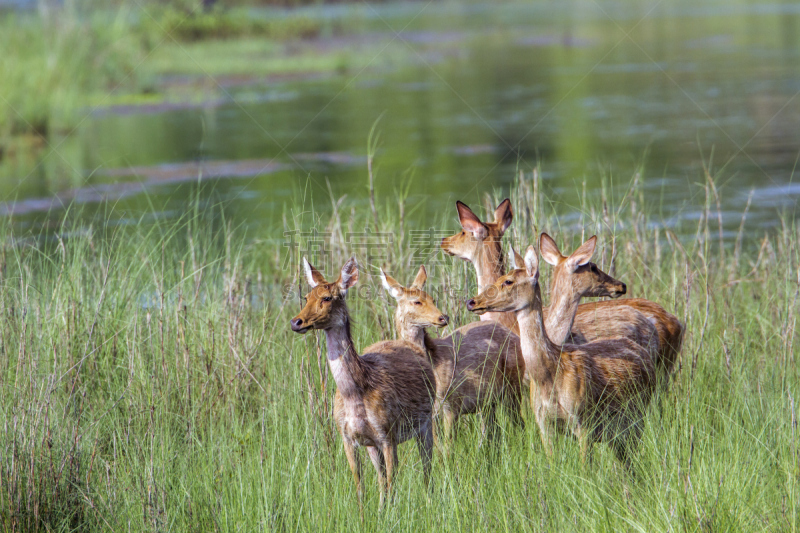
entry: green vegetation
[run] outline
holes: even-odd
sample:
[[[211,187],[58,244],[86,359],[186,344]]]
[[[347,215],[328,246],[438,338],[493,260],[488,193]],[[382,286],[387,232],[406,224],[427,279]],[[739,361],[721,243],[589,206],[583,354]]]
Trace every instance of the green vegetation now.
[[[361,289],[349,295],[357,347],[393,336],[392,307],[380,288],[376,265],[385,261],[399,280],[410,280],[418,265],[402,200],[376,198],[377,222],[370,211],[335,202],[323,216],[301,198],[285,215],[285,225],[254,236],[228,224],[223,206],[196,208],[175,222],[151,221],[107,229],[101,216],[93,226],[73,226],[69,214],[54,240],[17,238],[5,227],[0,269],[3,320],[0,332],[0,488],[0,522],[4,531],[134,531],[375,530],[710,531],[792,531],[800,527],[796,414],[798,391],[795,339],[800,241],[791,223],[756,245],[719,246],[714,179],[701,186],[695,239],[681,245],[668,230],[648,226],[637,182],[617,208],[603,198],[585,203],[570,227],[561,227],[536,180],[526,175],[511,190],[516,216],[505,245],[526,246],[541,229],[552,233],[564,248],[575,247],[586,234],[599,233],[598,263],[629,284],[631,295],[657,300],[687,323],[687,337],[673,385],[650,408],[642,447],[636,457],[640,480],[627,480],[609,450],[600,445],[593,468],[582,466],[576,442],[559,440],[553,459],[544,456],[530,411],[525,431],[515,431],[506,420],[497,455],[486,449],[476,419],[465,424],[450,458],[435,454],[433,487],[425,490],[415,445],[402,445],[394,502],[380,513],[375,473],[365,467],[365,514],[361,522],[354,489],[340,441],[329,418],[334,387],[325,363],[324,335],[293,335],[287,322],[299,309],[298,252],[281,246],[284,231],[323,231],[330,260],[322,263],[328,276],[354,251],[362,266]],[[463,307],[464,296],[475,293],[471,267],[440,255],[426,258],[431,292],[456,326],[475,319]],[[369,258],[345,244],[345,233],[364,226],[394,235],[382,258]],[[434,227],[453,231],[453,213],[445,213]],[[486,204],[494,207],[504,195],[496,193]]]
[[[203,40],[156,48],[148,59],[148,66],[155,75],[185,75],[196,78],[199,83],[215,86],[214,80],[224,82],[229,75],[254,83],[265,81],[268,76],[281,77],[302,74],[329,74],[344,70],[353,62],[364,64],[374,56],[361,60],[368,55],[354,46],[343,48],[319,49],[311,42],[293,45],[296,55],[285,54],[282,44],[252,37],[218,41]],[[160,89],[162,99],[171,97],[170,92],[172,88],[166,83]],[[187,95],[177,95],[185,100]]]
[[[0,64],[0,146],[8,143],[11,136],[33,133],[45,136],[51,131],[72,128],[79,120],[78,112],[87,102],[87,97],[97,92],[112,92],[119,88],[131,90],[135,87],[140,74],[134,71],[145,55],[143,48],[127,20],[129,13],[120,9],[109,19],[105,17],[79,18],[75,13],[63,12],[50,18],[8,15],[0,18],[0,50],[4,50],[4,60]]]
[[[170,84],[163,81],[162,76],[171,74],[256,76],[302,72],[334,72],[346,65],[345,55],[353,50],[323,50],[294,46],[289,54],[285,48],[288,44],[345,31],[341,21],[284,11],[252,12],[246,7],[202,9],[199,4],[121,4],[117,7],[92,8],[91,3],[79,2],[44,14],[0,14],[0,50],[4,51],[5,60],[0,65],[0,158],[20,148],[19,138],[32,135],[47,138],[51,132],[69,133],[85,120],[88,108],[124,102],[170,98]]]
[[[250,10],[243,8],[224,9],[220,4],[209,10],[204,10],[193,5],[179,10],[170,3],[162,7],[157,4],[141,13],[143,30],[153,33],[157,37],[167,34],[180,41],[192,41],[206,39],[223,39],[237,37],[252,36],[280,40],[317,37],[323,29],[323,20],[301,15],[292,15],[277,17],[254,16]]]

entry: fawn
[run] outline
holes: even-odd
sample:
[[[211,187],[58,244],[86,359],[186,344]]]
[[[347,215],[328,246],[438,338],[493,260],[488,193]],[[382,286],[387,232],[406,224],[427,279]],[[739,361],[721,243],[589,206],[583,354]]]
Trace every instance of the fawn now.
[[[361,462],[355,448],[365,446],[376,470],[381,491],[381,507],[386,496],[391,494],[394,470],[397,460],[397,445],[412,437],[416,438],[422,458],[426,482],[429,480],[433,443],[432,410],[435,397],[435,378],[432,368],[420,349],[405,341],[385,341],[370,345],[360,357],[352,341],[349,314],[345,299],[347,291],[358,281],[358,268],[353,257],[342,268],[338,279],[330,284],[304,257],[303,264],[306,277],[311,289],[307,296],[307,303],[299,314],[291,320],[291,329],[300,334],[312,329],[324,330],[327,338],[327,360],[337,387],[334,403],[334,418],[341,434],[361,506]]]
[[[381,277],[384,288],[397,302],[395,321],[399,338],[414,344],[426,353],[436,375],[436,403],[434,413],[443,415],[443,429],[448,440],[454,436],[455,423],[460,416],[480,412],[484,414],[489,439],[493,441],[497,430],[495,411],[498,404],[502,405],[515,425],[524,426],[520,412],[524,363],[518,337],[498,323],[476,322],[458,329],[450,336],[436,339],[429,337],[424,328],[432,326],[443,327],[450,321],[435,305],[432,298],[423,289],[428,276],[424,266],[420,266],[417,276],[409,288],[404,287],[381,269]]]
[[[568,430],[580,440],[583,460],[591,460],[591,447],[594,442],[608,441],[620,461],[630,470],[630,451],[640,438],[644,414],[654,389],[655,373],[653,362],[643,347],[626,338],[605,339],[582,345],[557,345],[549,337],[545,329],[539,280],[538,253],[531,245],[523,259],[513,251],[515,268],[467,304],[468,309],[479,314],[492,311],[515,312],[522,331],[521,344],[531,382],[531,403],[538,423],[543,444],[548,454],[552,454],[552,435],[554,427],[563,432]]]
[[[619,300],[584,303],[577,306],[577,313],[569,335],[561,338],[565,323],[556,319],[569,314],[559,313],[559,317],[549,321],[550,308],[545,308],[544,313],[550,327],[554,322],[560,324],[558,336],[551,333],[553,340],[568,341],[578,344],[589,342],[609,336],[606,332],[610,326],[610,321],[619,317],[618,328],[625,328],[625,315],[635,315],[631,310],[638,311],[655,326],[659,339],[646,339],[645,347],[658,352],[657,363],[660,375],[669,376],[680,352],[684,331],[684,327],[675,316],[667,312],[662,306],[644,299],[628,298]],[[476,269],[479,292],[496,281],[504,272],[501,240],[513,217],[510,199],[505,199],[495,211],[495,223],[483,222],[463,203],[457,201],[457,208],[463,231],[442,240],[441,247],[447,253],[472,262]],[[607,284],[597,284],[595,289],[583,292],[582,296],[617,298],[626,292],[625,283],[618,282],[621,290],[606,290]],[[489,313],[480,317],[490,319],[497,317],[515,333],[519,333],[519,328],[511,313]],[[555,252],[559,249],[555,246],[552,254],[548,252],[544,260],[556,262]],[[601,278],[608,275],[598,269],[597,276]],[[636,334],[633,339],[640,342],[644,337]],[[551,297],[556,287],[551,283]]]

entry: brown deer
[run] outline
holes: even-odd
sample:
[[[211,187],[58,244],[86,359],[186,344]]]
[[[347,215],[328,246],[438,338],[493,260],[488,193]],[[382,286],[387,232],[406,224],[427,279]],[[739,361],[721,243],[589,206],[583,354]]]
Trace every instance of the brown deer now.
[[[568,257],[562,255],[553,239],[546,232],[540,235],[540,250],[545,261],[554,267],[550,288],[551,305],[544,310],[545,327],[549,337],[555,344],[586,344],[586,339],[576,340],[575,332],[593,331],[593,339],[620,337],[629,338],[646,349],[655,362],[659,356],[659,339],[657,330],[651,321],[640,312],[630,306],[617,306],[596,314],[584,313],[576,317],[580,299],[584,296],[604,294],[616,297],[626,292],[625,284],[608,275],[591,262],[597,239],[594,235]]]
[[[352,341],[349,314],[345,299],[347,291],[358,281],[358,269],[353,257],[342,268],[338,279],[330,284],[304,257],[303,266],[307,280],[312,289],[308,294],[306,304],[300,313],[291,320],[291,329],[299,334],[313,329],[324,330],[326,335],[328,363],[337,387],[334,403],[334,418],[342,437],[347,458],[353,475],[361,506],[361,462],[355,448],[365,446],[376,470],[381,491],[381,506],[385,495],[391,494],[398,444],[414,437],[417,441],[423,464],[426,483],[429,479],[433,442],[432,412],[435,395],[435,379],[432,368],[419,348],[405,341],[385,341],[370,345],[360,357]]]
[[[476,322],[458,329],[452,335],[439,339],[429,337],[424,328],[433,326],[443,327],[450,321],[435,305],[432,298],[423,289],[428,276],[425,267],[421,266],[410,288],[405,288],[381,269],[381,277],[384,288],[397,302],[395,321],[399,338],[414,344],[426,353],[436,375],[436,405],[434,412],[442,415],[443,429],[448,440],[454,436],[455,423],[461,415],[483,413],[489,440],[493,440],[497,431],[495,412],[497,405],[501,405],[515,424],[524,426],[520,412],[524,363],[518,337],[500,324],[493,322]]]
[[[480,292],[493,283],[502,275],[505,269],[503,264],[504,258],[501,242],[503,235],[512,222],[513,216],[511,201],[507,198],[499,204],[494,214],[495,222],[482,222],[467,205],[457,200],[456,204],[462,231],[452,236],[443,238],[440,246],[447,254],[458,257],[472,263],[476,270],[478,290]],[[487,313],[479,318],[483,320],[496,320],[518,335],[519,331],[514,313]]]
[[[553,239],[545,233],[540,236],[540,250],[545,261],[555,267],[550,287],[551,306],[545,310],[545,322],[548,333],[555,342],[568,342],[574,344],[581,344],[599,339],[618,336],[626,337],[643,346],[652,354],[660,377],[668,380],[681,346],[684,328],[677,318],[656,303],[643,299],[620,299],[615,301],[593,302],[578,305],[581,291],[583,296],[589,295],[581,288],[596,283],[595,278],[586,277],[582,270],[588,267],[602,276],[607,276],[590,261],[597,240],[594,236],[568,258],[562,255]],[[575,260],[579,258],[586,261],[585,266],[575,269]],[[623,283],[621,294],[627,289]]]
[[[661,306],[645,299],[626,298],[612,301],[594,302],[579,304],[570,335],[564,338],[578,344],[589,342],[608,336],[609,320],[622,319],[633,310],[642,314],[655,326],[658,337],[657,343],[651,341],[646,345],[650,349],[658,349],[657,365],[662,376],[669,376],[680,352],[685,327]],[[495,223],[483,222],[461,201],[456,204],[463,231],[442,240],[441,247],[447,253],[472,262],[476,269],[479,292],[498,280],[504,270],[501,240],[513,217],[510,199],[505,199],[495,211]],[[606,291],[604,284],[598,284],[597,289],[584,292],[583,297],[608,297],[617,298],[626,292],[625,284],[620,282],[622,290]],[[488,320],[496,316],[515,333],[519,333],[519,328],[511,313],[487,313]],[[544,309],[546,319],[550,314],[550,307]],[[559,329],[565,327],[562,321],[553,320],[561,325]],[[598,277],[607,275],[598,269]],[[641,340],[641,336],[634,336],[633,340]],[[625,324],[619,324],[619,328],[624,328]]]
[[[516,313],[522,331],[521,344],[531,382],[531,400],[545,450],[552,455],[552,434],[554,430],[569,431],[580,440],[583,460],[591,460],[591,447],[594,442],[605,441],[610,444],[621,462],[630,469],[630,452],[640,438],[644,415],[655,385],[655,371],[651,358],[643,347],[626,338],[605,339],[582,345],[557,345],[549,337],[545,329],[539,279],[538,254],[530,245],[524,259],[514,252],[515,268],[478,296],[467,303],[468,309],[479,314],[492,311]]]

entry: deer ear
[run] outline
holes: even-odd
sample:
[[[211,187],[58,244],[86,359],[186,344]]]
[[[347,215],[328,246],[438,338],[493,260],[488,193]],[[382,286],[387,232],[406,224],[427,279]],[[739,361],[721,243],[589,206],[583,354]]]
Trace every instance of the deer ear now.
[[[584,243],[574,252],[567,259],[570,270],[575,271],[580,266],[582,266],[590,262],[595,249],[597,237],[593,236]]]
[[[540,236],[540,249],[544,260],[549,264],[557,267],[564,258],[554,240],[547,234],[543,232]]]
[[[380,268],[381,281],[383,286],[388,293],[396,300],[400,298],[403,294],[402,287],[395,279],[385,274],[384,270]]]
[[[457,200],[456,204],[460,223],[463,229],[473,234],[478,240],[483,240],[489,235],[486,227],[467,205]]]
[[[495,212],[495,223],[500,229],[501,233],[505,233],[513,219],[513,212],[510,200],[507,198],[500,203]]]
[[[532,244],[527,249],[524,259],[525,268],[527,275],[535,281],[538,281],[539,272],[538,265],[538,254],[536,250]]]
[[[412,289],[422,290],[426,282],[427,278],[427,272],[424,265],[420,265],[419,270],[411,286]]]
[[[346,291],[354,285],[358,280],[359,270],[355,258],[352,256],[342,268],[339,278],[338,283],[341,290]]]
[[[320,272],[313,267],[308,261],[306,257],[303,257],[303,263],[302,261],[303,268],[308,284],[313,288],[320,284],[326,283],[326,281]]]
[[[509,254],[510,261],[514,269],[525,269],[524,259],[519,255],[513,247],[511,247]]]

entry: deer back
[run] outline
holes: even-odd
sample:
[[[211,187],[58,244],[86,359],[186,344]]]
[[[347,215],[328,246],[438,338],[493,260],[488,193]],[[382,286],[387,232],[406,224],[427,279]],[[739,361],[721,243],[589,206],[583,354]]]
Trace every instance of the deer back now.
[[[437,379],[437,397],[446,396],[451,404],[460,406],[457,411],[461,413],[473,412],[486,402],[498,399],[508,388],[519,389],[523,380],[525,365],[518,337],[506,327],[496,322],[475,322],[458,329],[452,335],[438,339],[431,339],[432,359]]]
[[[579,306],[576,318],[576,329],[582,334],[582,338],[575,339],[590,342],[602,336],[615,316],[619,316],[631,320],[637,313],[642,316],[652,325],[658,342],[650,342],[649,347],[657,353],[656,366],[660,375],[669,376],[673,369],[682,346],[683,337],[685,329],[679,320],[660,305],[648,300],[635,298],[626,298],[618,300],[586,303]],[[648,339],[646,334],[640,334],[637,342]]]

